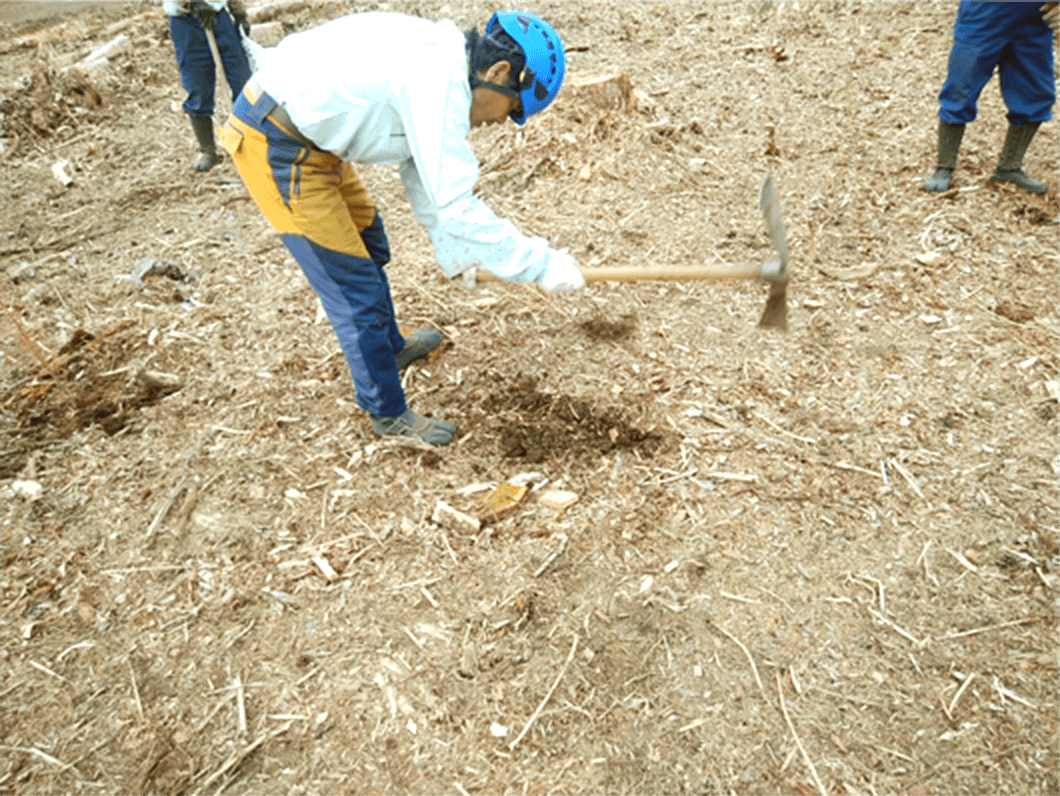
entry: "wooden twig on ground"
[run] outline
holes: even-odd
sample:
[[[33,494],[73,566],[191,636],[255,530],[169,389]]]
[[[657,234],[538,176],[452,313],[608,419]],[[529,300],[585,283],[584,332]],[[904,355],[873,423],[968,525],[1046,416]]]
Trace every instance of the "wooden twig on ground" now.
[[[724,629],[711,622],[710,626],[724,635],[736,644],[744,653],[750,664],[757,684],[761,692],[765,694],[764,686],[761,680],[754,660],[746,646],[734,636]]]
[[[925,576],[925,578],[938,587],[938,581],[930,569],[928,553],[931,545],[930,539],[925,545],[917,562],[922,564]]]
[[[881,615],[886,613],[886,603],[884,587],[882,583],[877,579],[868,575],[861,574],[855,577],[873,584],[875,588],[871,589],[879,601]]]
[[[775,679],[775,684],[779,699],[781,709],[789,729],[792,734],[796,745],[804,761],[808,768],[821,796],[828,796],[828,793],[821,782],[818,776],[814,765],[807,753],[800,740],[786,707],[783,692],[780,675],[778,674]]]
[[[820,463],[826,466],[842,470],[862,473],[886,481],[886,475],[842,461],[834,462],[830,462],[821,460]]]
[[[509,745],[509,750],[513,750],[527,733],[542,711],[548,702],[563,678],[572,661],[579,642],[579,638],[576,634],[573,639],[571,648],[567,658],[559,674],[549,690],[520,733]]]
[[[12,304],[4,295],[4,301],[3,312],[12,322],[16,330],[19,347],[33,355],[48,372],[54,377],[54,366],[49,357],[45,355],[40,346],[27,332]]]
[[[71,764],[66,763],[34,747],[28,747],[0,745],[0,750],[16,751],[27,753],[39,758],[44,761],[63,770],[73,769],[75,772],[77,769]],[[81,772],[77,772],[80,777]]]
[[[946,548],[946,552],[950,554],[959,564],[969,571],[974,573],[978,573],[978,568],[968,560],[966,556],[959,552],[948,548]]]
[[[185,493],[185,489],[187,478],[185,477],[180,480],[177,485],[171,492],[165,503],[159,509],[146,531],[144,537],[145,542],[151,540],[157,532],[179,498]]]
[[[994,625],[985,626],[964,631],[952,633],[936,637],[935,640],[940,641],[970,636],[1005,628],[1027,624],[1036,621],[1028,618],[1028,619],[1015,620]]]
[[[953,698],[946,712],[948,717],[952,720],[953,713],[958,701],[965,691],[976,675],[973,671],[966,677]]]
[[[143,723],[145,719],[144,712],[138,686],[136,679],[135,672],[130,659],[128,662],[131,685],[138,716],[141,723]]]
[[[181,524],[180,531],[190,518],[198,498],[198,481],[188,474],[192,461],[199,456],[204,448],[219,430],[215,427],[206,433],[195,448],[184,457],[181,469],[181,477],[165,502],[156,514],[145,533],[143,541],[148,542],[157,534],[166,518],[172,510],[178,498],[182,496],[187,489],[186,500],[182,501]],[[193,485],[189,487],[189,480]]]
[[[753,414],[771,427],[777,431],[798,441],[810,444],[817,444],[819,440],[812,438],[804,437],[793,433],[779,426],[760,413],[756,412]]]
[[[868,611],[879,621],[883,624],[889,627],[897,633],[919,647],[923,645],[923,641],[917,638],[896,623],[873,608],[866,606]]]
[[[281,727],[271,732],[264,734],[254,741],[241,751],[232,754],[225,763],[199,786],[195,793],[202,793],[240,764],[262,745],[273,738],[286,732],[293,723],[289,722]]]
[[[28,660],[29,665],[42,672],[65,682],[69,682],[68,678],[37,662],[32,660]]]
[[[534,577],[540,577],[566,549],[569,540],[567,535],[563,533],[558,533],[553,536],[559,539],[559,544],[546,558],[534,573]]]
[[[912,474],[894,458],[891,458],[890,463],[904,479],[917,496],[921,499],[925,499],[924,495]]]
[[[233,686],[235,692],[237,707],[237,728],[238,732],[241,736],[246,734],[248,730],[247,725],[245,695],[243,684],[241,676],[237,674],[234,679]]]
[[[722,591],[720,591],[718,596],[735,601],[749,604],[764,605],[765,603],[761,601]]]
[[[993,685],[1001,699],[1003,705],[1006,698],[1024,705],[1029,708],[1036,709],[1036,707],[1033,703],[1010,690],[1004,687],[996,675],[993,678]]]

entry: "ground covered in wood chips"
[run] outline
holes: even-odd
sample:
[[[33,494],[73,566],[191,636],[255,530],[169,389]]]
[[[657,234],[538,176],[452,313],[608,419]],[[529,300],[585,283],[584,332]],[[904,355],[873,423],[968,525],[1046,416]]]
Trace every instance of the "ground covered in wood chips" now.
[[[389,270],[402,327],[443,329],[446,349],[405,374],[411,405],[460,426],[458,443],[432,452],[379,440],[355,404],[346,365],[312,292],[227,163],[200,176],[163,11],[156,6],[115,2],[27,20],[24,5],[4,3],[0,42],[0,330],[0,793],[353,793],[1054,794],[1058,792],[1058,319],[1057,123],[1043,124],[1025,166],[1052,186],[1043,197],[988,183],[1007,124],[996,80],[987,87],[964,144],[953,190],[940,197],[918,189],[934,165],[936,101],[950,46],[954,4],[901,2],[756,2],[535,2],[568,44],[568,86],[553,108],[527,125],[475,131],[483,198],[522,229],[570,249],[585,267],[761,262],[773,253],[755,200],[766,172],[778,183],[792,252],[788,333],[756,328],[768,289],[754,282],[598,283],[576,296],[500,284],[473,291],[445,282],[391,167],[361,171],[388,224],[395,256]],[[275,19],[292,32],[347,12],[382,7],[482,27],[493,6],[428,2],[250,4],[256,26]],[[127,37],[101,65],[70,68],[118,36]],[[608,96],[578,86],[601,75],[626,76]]]

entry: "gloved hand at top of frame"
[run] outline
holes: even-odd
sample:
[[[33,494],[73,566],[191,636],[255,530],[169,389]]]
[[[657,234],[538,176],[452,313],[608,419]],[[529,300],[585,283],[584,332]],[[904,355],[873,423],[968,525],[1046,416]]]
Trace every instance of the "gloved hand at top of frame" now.
[[[190,15],[200,22],[204,29],[212,30],[216,21],[217,13],[214,9],[205,2],[192,2],[185,4],[185,7],[190,6]]]
[[[477,280],[477,267],[472,267],[463,271],[452,278],[452,282],[463,288],[470,290],[475,290],[481,287],[482,283]]]

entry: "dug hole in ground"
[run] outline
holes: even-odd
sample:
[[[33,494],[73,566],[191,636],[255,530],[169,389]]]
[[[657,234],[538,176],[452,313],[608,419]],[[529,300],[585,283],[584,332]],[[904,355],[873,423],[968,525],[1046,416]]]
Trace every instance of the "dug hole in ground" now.
[[[1007,125],[996,80],[987,86],[963,144],[953,191],[933,196],[919,189],[935,165],[936,100],[952,42],[953,3],[767,2],[540,2],[533,7],[563,34],[569,80],[556,104],[528,124],[473,132],[483,171],[478,190],[499,215],[573,253],[584,267],[755,263],[774,255],[756,200],[764,174],[773,175],[783,207],[792,266],[787,334],[756,327],[769,287],[753,281],[596,284],[574,296],[497,283],[472,292],[444,280],[392,167],[360,169],[387,222],[395,257],[388,269],[402,327],[443,329],[445,350],[405,374],[412,406],[460,426],[459,442],[435,452],[380,441],[355,403],[347,368],[314,294],[245,191],[229,161],[201,176],[163,11],[148,3],[0,4],[0,304],[0,793],[336,793],[1057,794],[1058,262],[1056,123],[1043,124],[1024,167],[1053,186],[1044,197],[989,183]],[[290,35],[368,3],[250,3],[254,26]],[[492,5],[394,2],[386,8],[482,28]]]

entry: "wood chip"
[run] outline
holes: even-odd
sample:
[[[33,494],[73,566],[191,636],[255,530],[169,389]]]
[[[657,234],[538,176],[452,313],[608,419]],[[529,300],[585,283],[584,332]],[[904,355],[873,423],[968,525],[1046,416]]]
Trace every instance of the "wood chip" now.
[[[338,574],[332,567],[325,557],[321,556],[316,556],[311,559],[313,564],[314,564],[328,582],[333,582],[339,578]]]
[[[560,510],[568,508],[579,500],[579,495],[573,492],[555,489],[550,489],[542,492],[538,498],[539,502],[546,506]]]
[[[481,522],[476,518],[459,511],[443,501],[438,501],[431,518],[437,525],[468,534],[477,533],[481,528]]]
[[[518,506],[529,492],[529,486],[518,486],[506,483],[498,484],[487,496],[482,499],[484,506],[480,515],[481,521],[496,521],[512,513]]]

